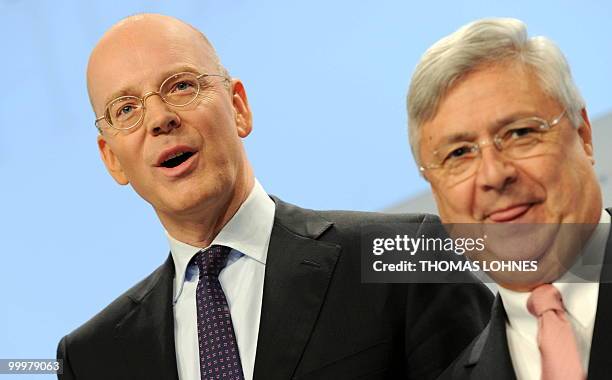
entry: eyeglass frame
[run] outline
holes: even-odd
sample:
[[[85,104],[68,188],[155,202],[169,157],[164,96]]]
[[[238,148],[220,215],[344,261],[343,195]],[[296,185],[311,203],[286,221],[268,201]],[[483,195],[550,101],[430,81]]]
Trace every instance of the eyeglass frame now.
[[[146,93],[141,97],[133,95],[123,95],[109,101],[104,108],[104,115],[96,118],[94,123],[97,130],[102,134],[102,129],[99,125],[99,121],[106,120],[109,127],[119,131],[127,131],[132,129],[139,125],[144,118],[146,107],[145,102],[147,98],[154,95],[158,95],[164,103],[174,107],[184,107],[194,102],[200,93],[201,88],[200,81],[202,78],[209,77],[219,77],[223,78],[225,82],[229,82],[230,78],[224,74],[210,74],[206,73],[198,74],[188,71],[184,71],[172,74],[162,81],[158,91],[151,91]],[[188,74],[195,75],[198,84],[198,88],[196,93],[190,101],[185,104],[177,105],[167,102],[161,94],[161,91],[166,82],[175,77],[182,74]],[[107,118],[109,107],[111,104],[123,98],[133,98],[138,99],[142,106],[142,113],[139,118],[134,124],[127,128],[119,128],[113,125],[111,121]]]
[[[559,124],[564,117],[568,116],[567,109],[564,108],[561,114],[550,121],[536,116],[520,119],[510,123],[500,128],[502,130],[511,125],[522,121],[533,120],[537,120],[540,124],[539,129],[547,133],[555,126]],[[505,155],[502,145],[502,138],[500,137],[499,132],[494,135],[492,139],[486,139],[479,142],[468,143],[477,154],[477,158],[482,158],[482,149],[488,145],[492,145],[505,157],[514,160],[514,159]],[[426,170],[442,168],[442,163],[437,164],[433,163],[425,166],[419,165],[419,171],[423,177]],[[434,156],[438,151],[439,150],[434,150]],[[466,179],[470,177],[469,175]]]

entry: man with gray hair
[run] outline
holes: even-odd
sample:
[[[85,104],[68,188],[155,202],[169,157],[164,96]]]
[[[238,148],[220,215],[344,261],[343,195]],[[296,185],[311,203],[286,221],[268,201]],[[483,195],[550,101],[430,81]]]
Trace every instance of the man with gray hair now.
[[[428,49],[415,69],[408,93],[409,133],[412,153],[424,177],[431,186],[443,223],[474,223],[485,231],[504,231],[503,237],[493,242],[489,260],[512,259],[534,263],[536,270],[529,273],[493,271],[487,273],[500,285],[488,326],[441,376],[445,379],[585,379],[610,378],[612,363],[606,358],[612,339],[612,290],[608,283],[612,270],[605,266],[606,258],[612,256],[612,244],[609,240],[610,209],[603,210],[601,191],[595,174],[591,130],[585,104],[573,80],[566,60],[558,47],[546,37],[528,37],[525,23],[515,19],[482,19],[464,26]],[[588,261],[595,276],[585,281],[576,278],[574,267]]]

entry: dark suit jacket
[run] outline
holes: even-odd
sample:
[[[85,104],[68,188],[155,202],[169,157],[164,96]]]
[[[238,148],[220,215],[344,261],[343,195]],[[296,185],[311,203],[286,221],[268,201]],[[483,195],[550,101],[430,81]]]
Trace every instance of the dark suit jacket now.
[[[487,380],[491,379],[502,380],[511,380],[516,378],[509,351],[506,333],[506,324],[507,316],[501,299],[498,293],[493,306],[490,322],[477,338],[471,343],[450,367],[440,376],[439,380]],[[589,360],[588,379],[592,380],[607,379],[612,378],[612,362],[609,357],[612,338],[612,287],[612,232],[607,241],[604,263],[601,274],[597,307],[597,311]],[[607,209],[608,213],[612,214],[612,209]]]
[[[262,307],[254,373],[255,380],[294,379],[430,379],[436,377],[482,329],[488,320],[492,294],[481,284],[362,284],[360,276],[360,223],[412,222],[434,221],[435,217],[422,215],[390,215],[350,212],[324,212],[302,209],[275,199],[276,211],[266,264]],[[58,348],[58,358],[64,359],[64,373],[59,379],[177,379],[172,302],[174,268],[171,255],[162,266],[107,307],[89,321],[62,339]]]

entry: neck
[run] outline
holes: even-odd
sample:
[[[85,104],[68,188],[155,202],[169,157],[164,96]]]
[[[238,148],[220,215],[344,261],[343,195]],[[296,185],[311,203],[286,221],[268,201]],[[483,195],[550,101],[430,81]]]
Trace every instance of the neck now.
[[[167,232],[174,238],[189,245],[203,248],[209,246],[217,235],[235,214],[248,197],[254,186],[254,178],[250,166],[242,178],[238,178],[234,187],[223,199],[217,199],[211,200],[195,214],[178,217],[169,217],[158,213],[159,218]]]

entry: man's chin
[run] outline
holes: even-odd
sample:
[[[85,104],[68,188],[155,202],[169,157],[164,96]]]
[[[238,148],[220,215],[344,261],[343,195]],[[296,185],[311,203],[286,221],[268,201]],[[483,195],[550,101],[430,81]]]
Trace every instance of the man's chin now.
[[[489,256],[501,260],[533,260],[540,261],[554,245],[559,235],[560,224],[487,224],[485,227],[485,233],[487,237],[486,246],[486,251],[489,252]]]
[[[485,250],[482,254],[472,255],[471,259],[480,262],[486,273],[499,284],[510,289],[530,289],[540,284],[553,282],[561,277],[571,269],[577,257],[583,249],[591,230],[590,225],[564,224],[528,224],[508,226],[500,225],[493,234],[490,229]]]
[[[166,217],[175,218],[180,218],[206,212],[207,205],[214,205],[217,198],[212,192],[201,191],[204,189],[198,189],[198,191],[184,191],[187,189],[183,189],[183,191],[177,191],[171,196],[163,197],[166,198],[155,204],[151,203],[158,214],[162,214]]]

